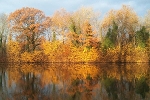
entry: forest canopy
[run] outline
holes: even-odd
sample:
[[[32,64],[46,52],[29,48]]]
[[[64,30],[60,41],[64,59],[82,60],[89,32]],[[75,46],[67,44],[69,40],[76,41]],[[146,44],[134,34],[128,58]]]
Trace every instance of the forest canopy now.
[[[57,10],[52,16],[46,16],[43,11],[33,8],[28,7],[24,7],[13,12],[8,15],[4,14],[0,14],[0,62],[149,62],[150,58],[150,40],[149,36],[150,32],[150,11],[148,11],[146,15],[140,18],[131,6],[126,5],[122,5],[120,9],[116,10],[112,9],[102,18],[99,12],[94,11],[92,7],[82,7],[77,10],[73,12],[69,12],[64,9]]]

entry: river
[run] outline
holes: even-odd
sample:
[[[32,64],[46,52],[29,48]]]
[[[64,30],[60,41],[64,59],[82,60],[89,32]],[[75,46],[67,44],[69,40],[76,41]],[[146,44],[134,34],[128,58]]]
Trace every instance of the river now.
[[[10,64],[0,63],[0,100],[144,100],[150,100],[150,94],[149,90],[150,84],[150,68],[148,63],[124,63],[120,64],[110,63],[43,63],[45,64],[37,63],[29,63],[17,64],[8,63]]]

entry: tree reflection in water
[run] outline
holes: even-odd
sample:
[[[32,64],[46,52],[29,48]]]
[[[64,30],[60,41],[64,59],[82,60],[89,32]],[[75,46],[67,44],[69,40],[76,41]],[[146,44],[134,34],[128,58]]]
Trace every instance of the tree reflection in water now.
[[[143,99],[144,98],[145,98],[147,92],[149,92],[149,87],[146,81],[146,79],[143,75],[143,77],[141,77],[137,80],[135,88],[136,93],[141,95]]]
[[[143,99],[147,100],[150,98],[149,87],[150,86],[149,65],[145,63],[143,64],[123,64],[119,65],[115,64],[108,64],[102,63],[90,64],[78,63],[74,64],[64,63],[54,63],[52,64],[21,64],[23,65],[17,64],[0,64],[0,100],[56,100],[139,100]]]

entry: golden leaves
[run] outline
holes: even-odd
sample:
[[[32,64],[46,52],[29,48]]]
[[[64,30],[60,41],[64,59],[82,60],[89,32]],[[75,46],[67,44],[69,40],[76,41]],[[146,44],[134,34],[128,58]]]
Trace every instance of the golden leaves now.
[[[51,24],[45,23],[47,22],[45,21],[50,22],[50,18],[46,17],[43,12],[39,10],[34,8],[24,7],[24,8],[17,10],[9,15],[8,21],[9,21],[10,30],[14,33],[18,33],[15,38],[18,38],[16,39],[21,40],[20,42],[21,46],[23,43],[24,45],[24,51],[26,51],[30,52],[35,50],[40,43],[40,42],[42,38],[42,36],[46,30],[49,26]],[[27,44],[24,44],[25,42]]]
[[[135,31],[138,23],[138,17],[137,15],[130,6],[123,5],[121,9],[117,10],[111,10],[105,17],[102,22],[102,27],[105,32],[107,32],[109,27],[110,29],[113,23],[113,21],[118,25],[119,29],[120,32],[123,33],[123,31],[127,30],[125,31],[129,34],[134,34]]]
[[[112,62],[121,61],[125,60],[130,62],[139,59],[138,62],[144,61],[138,57],[137,48],[131,49],[136,52],[133,56],[129,53],[130,47],[126,52],[123,47],[122,53],[120,49],[122,45],[126,46],[127,42],[130,42],[130,38],[132,38],[139,27],[138,24],[138,17],[130,6],[123,5],[121,9],[117,10],[112,10],[103,18],[101,25],[101,29],[97,23],[99,23],[99,13],[95,12],[92,8],[88,7],[82,7],[76,11],[72,13],[67,12],[64,8],[57,11],[50,17],[46,17],[42,11],[34,8],[25,7],[17,10],[9,15],[8,22],[9,20],[9,28],[11,29],[11,33],[15,34],[13,38],[16,40],[12,42],[15,43],[14,48],[8,44],[12,50],[8,50],[9,54],[16,55],[13,53],[17,50],[16,56],[24,62],[38,62],[42,61],[49,62],[95,62],[93,61]],[[105,54],[101,47],[102,41],[99,41],[99,35],[103,41],[102,37],[105,37],[107,32],[110,27],[109,37],[112,37],[114,44],[114,49],[108,49]],[[146,53],[141,50],[139,54],[145,55],[145,58],[148,59]],[[147,22],[146,26],[149,27],[149,16],[144,20],[148,21]],[[135,38],[131,40],[136,48]],[[135,55],[135,60],[130,58]],[[47,42],[47,35],[49,39]],[[121,56],[123,58],[118,58]],[[46,35],[43,34],[46,33]],[[63,41],[63,43],[60,42]],[[144,58],[144,56],[141,57]]]
[[[7,53],[8,52],[7,56],[8,54],[8,57],[9,62],[20,62],[20,53],[21,49],[19,43],[14,41],[9,41],[8,44],[7,49],[8,49]]]
[[[108,12],[107,17],[106,15],[102,21],[102,28],[110,27],[111,23],[112,25],[113,20],[115,20],[115,16],[116,12],[115,10],[112,10]]]
[[[65,9],[61,9],[58,11],[56,11],[52,17],[52,22],[53,24],[51,25],[56,26],[59,28],[67,27],[69,25],[70,19],[70,13],[68,13]]]

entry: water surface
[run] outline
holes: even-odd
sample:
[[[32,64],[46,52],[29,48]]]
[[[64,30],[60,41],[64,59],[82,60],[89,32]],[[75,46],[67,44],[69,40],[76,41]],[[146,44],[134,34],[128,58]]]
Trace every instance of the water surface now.
[[[149,90],[150,82],[150,74],[149,76],[150,71],[149,64],[145,63],[120,64],[102,63],[92,63],[88,64],[82,63],[71,64],[67,63],[52,63],[54,64],[48,63],[50,64],[0,64],[0,100],[144,100],[150,100],[150,94]]]

